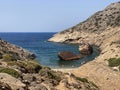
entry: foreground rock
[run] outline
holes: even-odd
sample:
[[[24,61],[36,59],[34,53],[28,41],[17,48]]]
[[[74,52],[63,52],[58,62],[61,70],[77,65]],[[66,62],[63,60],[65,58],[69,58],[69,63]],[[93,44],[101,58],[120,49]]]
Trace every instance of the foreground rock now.
[[[0,81],[0,90],[12,90],[11,87],[7,84]]]
[[[5,73],[0,73],[0,81],[7,84],[8,85],[13,89],[11,90],[24,89],[26,85],[19,80],[13,77],[12,76]]]
[[[91,45],[87,43],[88,44],[83,44],[79,46],[79,50],[81,54],[85,55],[89,55],[93,53],[93,49]]]
[[[61,60],[76,60],[81,58],[81,57],[77,55],[72,52],[62,51],[64,52],[60,52],[59,51],[58,56]]]

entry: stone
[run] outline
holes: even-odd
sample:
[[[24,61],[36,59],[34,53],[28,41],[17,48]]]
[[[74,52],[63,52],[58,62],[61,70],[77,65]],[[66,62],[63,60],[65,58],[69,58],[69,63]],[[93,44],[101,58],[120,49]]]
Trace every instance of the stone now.
[[[79,46],[79,48],[80,54],[87,55],[89,55],[93,53],[93,49],[91,45],[87,43],[85,44],[83,44]]]
[[[26,81],[31,82],[36,81],[36,76],[35,78],[34,74],[23,74],[23,80],[28,80]]]
[[[80,58],[80,57],[72,52],[64,51],[58,53],[58,57],[62,60],[76,60]]]
[[[19,90],[25,87],[25,84],[20,81],[20,80],[13,77],[12,76],[5,73],[0,73],[0,81],[9,85],[10,86],[12,90],[16,90],[19,89]]]
[[[8,84],[1,82],[0,83],[0,90],[12,90],[10,86]]]
[[[34,86],[29,87],[29,90],[49,90],[43,85],[41,84],[37,84]]]

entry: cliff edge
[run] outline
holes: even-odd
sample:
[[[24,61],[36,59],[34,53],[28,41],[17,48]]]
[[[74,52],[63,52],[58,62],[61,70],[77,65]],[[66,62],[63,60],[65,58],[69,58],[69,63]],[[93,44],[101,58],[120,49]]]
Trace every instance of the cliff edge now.
[[[112,28],[119,27],[120,25],[120,2],[116,2],[118,3],[113,3],[104,9],[104,10],[96,12],[96,13],[83,22],[80,23],[75,26],[72,27],[68,29],[63,31],[56,34],[51,38],[47,41],[59,42],[70,43],[80,43],[82,41],[90,41],[88,42],[92,41],[94,44],[97,37],[98,39],[99,37],[98,38],[97,35],[101,36],[98,34],[104,33],[104,31],[108,31]],[[95,37],[96,35],[96,38],[93,39],[89,39]]]
[[[80,76],[86,77],[95,82],[99,86],[101,90],[119,90],[120,88],[120,84],[119,86],[120,80],[120,2],[116,2],[118,3],[113,3],[105,8],[104,10],[97,12],[86,20],[84,22],[80,23],[75,26],[64,31],[60,32],[56,34],[51,38],[47,41],[57,42],[68,43],[80,43],[87,42],[91,44],[98,45],[101,50],[100,55],[94,59],[94,60],[87,63],[78,68],[71,70],[65,70],[63,71],[71,72],[78,76],[82,75]]]

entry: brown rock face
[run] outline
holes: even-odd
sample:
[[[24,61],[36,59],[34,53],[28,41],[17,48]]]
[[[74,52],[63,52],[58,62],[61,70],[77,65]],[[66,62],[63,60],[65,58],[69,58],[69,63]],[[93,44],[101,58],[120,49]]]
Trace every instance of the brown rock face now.
[[[60,52],[59,51],[58,56],[61,60],[76,60],[80,58],[80,57],[72,52],[62,51],[64,52]]]
[[[99,37],[94,37],[94,36],[102,34],[100,33],[104,33],[104,31],[109,30],[107,31],[111,30],[108,28],[120,27],[120,2],[116,2],[118,3],[113,3],[111,4],[103,10],[101,11],[96,12],[95,14],[89,17],[89,18],[82,22],[70,28],[56,34],[51,38],[50,37],[49,41],[56,42],[72,43],[80,43],[82,40],[87,41],[94,43],[94,40],[97,38]],[[92,38],[93,40],[91,40]]]
[[[86,55],[92,54],[93,50],[92,46],[87,43],[88,44],[84,44],[80,46],[79,45],[79,50],[81,54]]]

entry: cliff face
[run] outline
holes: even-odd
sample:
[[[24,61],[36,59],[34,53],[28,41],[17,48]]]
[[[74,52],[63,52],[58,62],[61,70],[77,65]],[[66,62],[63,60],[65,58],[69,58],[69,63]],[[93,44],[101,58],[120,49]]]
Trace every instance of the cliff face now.
[[[49,41],[58,42],[76,43],[80,43],[80,41],[88,41],[89,38],[93,38],[93,36],[96,36],[111,28],[118,27],[120,26],[120,2],[116,2],[118,3],[113,3],[107,7],[103,10],[95,13],[95,14],[90,17],[85,21],[73,27],[61,32],[56,34],[51,38],[50,37]]]
[[[97,57],[92,61],[85,64],[78,68],[71,70],[65,70],[71,72],[78,76],[80,75],[84,77],[86,77],[95,82],[100,88],[100,90],[119,90],[120,88],[120,84],[119,86],[120,80],[120,40],[120,2],[116,2],[118,3],[113,3],[107,7],[103,10],[96,13],[89,18],[85,21],[75,26],[64,31],[60,32],[56,34],[51,38],[50,37],[49,41],[57,42],[70,43],[78,43],[86,42],[88,43],[98,45],[101,50],[100,55]],[[114,65],[116,63],[118,64],[115,66],[110,67],[110,64],[113,64],[114,61]],[[113,62],[108,62],[112,59]]]

